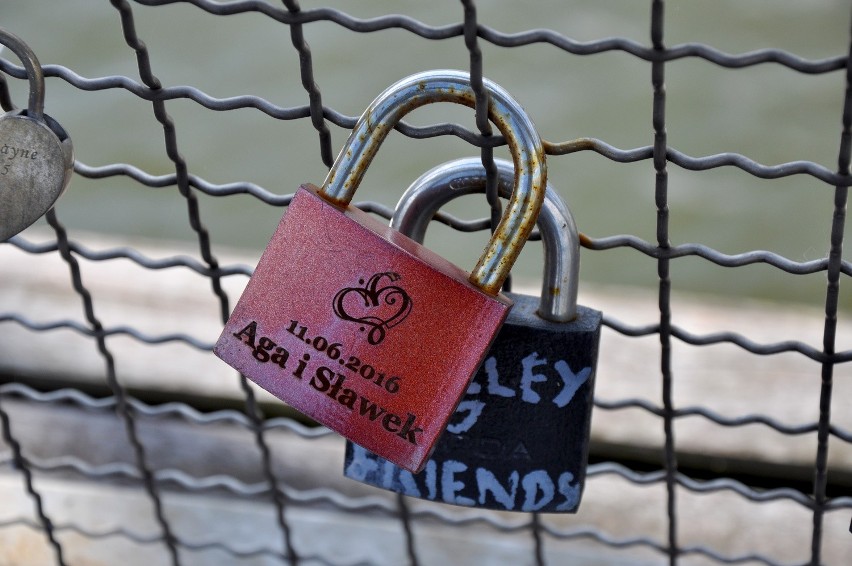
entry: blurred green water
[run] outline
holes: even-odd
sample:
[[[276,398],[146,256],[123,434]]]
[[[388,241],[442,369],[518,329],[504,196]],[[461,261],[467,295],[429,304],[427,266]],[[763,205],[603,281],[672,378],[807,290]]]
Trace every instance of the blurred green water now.
[[[666,66],[668,143],[693,157],[733,150],[766,165],[810,159],[834,170],[839,150],[844,74],[804,75],[772,63],[732,71],[691,57]],[[579,57],[542,43],[508,50],[481,40],[485,74],[520,100],[549,142],[592,136],[622,149],[652,145],[650,64],[620,51]],[[800,262],[827,254],[835,190],[805,175],[771,181],[757,179],[734,167],[693,173],[669,164],[670,237],[673,244],[699,242],[729,254],[764,248]],[[149,8],[131,3],[139,36],[149,48],[153,72],[165,86],[191,85],[216,98],[250,94],[287,108],[308,104],[288,28],[258,13],[218,18],[186,3]],[[308,119],[281,122],[252,109],[214,113],[189,100],[174,100],[165,105],[175,124],[179,149],[191,173],[217,184],[248,180],[278,194],[291,193],[301,182],[321,182],[327,169],[320,160],[318,136]],[[838,0],[811,2],[763,0],[667,1],[665,43],[701,42],[732,54],[774,46],[812,60],[843,55],[848,51],[850,6]],[[461,37],[431,42],[399,29],[361,35],[323,21],[304,27],[324,105],[351,116],[358,115],[375,95],[402,76],[430,68],[469,68],[469,56]],[[61,64],[86,79],[119,74],[140,82],[135,55],[123,40],[118,12],[105,0],[4,0],[0,6],[0,24],[26,39],[44,64]],[[78,160],[93,166],[126,162],[156,176],[174,173],[174,165],[165,152],[163,129],[153,116],[152,105],[120,88],[88,93],[52,77],[47,82],[47,110],[72,134]],[[549,158],[549,178],[570,205],[581,231],[595,237],[628,233],[656,243],[655,175],[651,161],[620,165],[590,152]],[[173,187],[150,189],[122,176],[96,181],[77,176],[56,209],[71,231],[81,229],[168,239],[194,240],[184,201]],[[546,27],[581,42],[619,35],[648,45],[650,3],[630,0],[518,2],[478,1],[479,22],[507,33]],[[795,276],[761,265],[728,270],[695,258],[674,260],[671,273],[676,289],[816,303],[824,301],[825,275]],[[392,205],[407,185],[423,171],[446,160],[478,154],[478,150],[455,138],[412,140],[394,132],[385,142],[356,198]],[[241,247],[258,256],[283,211],[245,195],[217,198],[200,196],[201,216],[216,246]],[[636,252],[623,249],[582,253],[583,286],[601,282],[650,286],[656,284],[656,262]],[[303,10],[330,5],[364,19],[396,11],[434,26],[459,22],[462,16],[461,4],[454,2],[301,2]],[[442,226],[432,226],[426,242],[462,266],[472,266],[485,241],[485,234],[461,235]],[[415,112],[406,119],[419,126],[448,120],[476,130],[471,109],[438,104]],[[515,271],[521,279],[536,278],[541,270],[540,244],[528,245]],[[487,215],[484,199],[470,198],[450,206],[452,212],[468,219]],[[27,84],[11,78],[13,98],[23,104]],[[349,133],[330,123],[336,153]],[[852,298],[842,293],[843,305],[852,305]]]

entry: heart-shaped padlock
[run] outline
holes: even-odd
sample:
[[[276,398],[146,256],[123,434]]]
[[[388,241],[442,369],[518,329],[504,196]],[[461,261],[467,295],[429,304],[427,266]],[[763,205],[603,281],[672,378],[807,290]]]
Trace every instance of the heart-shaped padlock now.
[[[26,70],[30,85],[28,108],[12,110],[0,116],[0,242],[7,240],[29,226],[49,210],[66,188],[70,180],[74,162],[72,142],[63,128],[54,120],[43,112],[45,89],[43,71],[34,53],[22,40],[10,32],[0,29],[0,43],[8,47],[18,56]]]

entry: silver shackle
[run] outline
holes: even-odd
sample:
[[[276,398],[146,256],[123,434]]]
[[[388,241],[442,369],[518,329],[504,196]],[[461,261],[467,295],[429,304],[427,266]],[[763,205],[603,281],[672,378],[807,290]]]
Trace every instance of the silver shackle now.
[[[537,223],[544,245],[544,271],[540,304],[537,312],[541,318],[556,322],[567,322],[576,318],[579,268],[579,237],[573,217],[568,207],[548,182],[546,187],[544,201]],[[398,201],[390,226],[421,244],[424,240],[427,227],[435,213],[445,204],[459,196],[485,192],[486,172],[480,158],[465,158],[448,162],[433,168],[414,181]],[[514,176],[512,163],[504,160],[494,159],[499,172],[498,183],[500,197],[509,197]]]
[[[497,294],[533,228],[543,201],[546,182],[546,160],[541,139],[532,122],[517,102],[500,86],[486,79],[483,84],[490,96],[488,116],[505,137],[514,160],[514,188],[508,205],[485,250],[470,274],[470,282],[492,296]],[[451,102],[475,107],[475,96],[468,73],[452,70],[438,70],[416,74],[399,81],[380,94],[362,114],[328,174],[319,193],[320,197],[333,204],[344,207],[349,204],[366,170],[383,140],[404,115],[421,106],[437,102]]]
[[[45,96],[45,88],[43,70],[35,54],[23,40],[16,35],[0,27],[0,43],[6,46],[19,58],[26,71],[29,82],[29,95],[27,115],[36,120],[42,121]]]

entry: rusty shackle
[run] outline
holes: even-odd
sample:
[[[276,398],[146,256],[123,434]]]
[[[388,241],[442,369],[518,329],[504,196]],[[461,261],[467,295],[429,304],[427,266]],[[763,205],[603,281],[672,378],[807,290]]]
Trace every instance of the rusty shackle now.
[[[508,205],[488,244],[468,278],[471,283],[492,296],[497,294],[534,226],[544,199],[546,180],[546,162],[542,142],[532,122],[518,103],[500,86],[486,79],[484,85],[490,96],[488,118],[500,131],[508,143],[514,162],[514,188]],[[452,102],[472,107],[476,104],[469,73],[453,70],[437,70],[419,73],[405,78],[390,86],[373,101],[361,116],[326,177],[319,195],[330,203],[345,207],[349,204],[379,146],[394,126],[409,112],[421,106],[437,102]]]

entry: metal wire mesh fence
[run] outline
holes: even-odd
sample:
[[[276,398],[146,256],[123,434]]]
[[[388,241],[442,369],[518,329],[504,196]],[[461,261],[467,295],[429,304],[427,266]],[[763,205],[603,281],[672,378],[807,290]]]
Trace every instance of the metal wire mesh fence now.
[[[304,9],[294,0],[277,3],[258,0],[110,0],[127,51],[135,56],[137,77],[112,74],[89,78],[64,65],[43,64],[48,80],[82,93],[130,96],[150,104],[173,172],[156,175],[124,162],[90,165],[79,159],[75,165],[76,178],[106,183],[125,177],[141,189],[177,191],[197,246],[197,257],[177,254],[157,259],[129,245],[95,249],[74,236],[54,210],[45,217],[53,235],[41,243],[24,233],[4,245],[35,259],[61,258],[85,318],[36,318],[25,306],[0,313],[0,329],[23,329],[37,336],[64,331],[76,334],[99,353],[107,390],[60,379],[26,381],[7,374],[0,385],[0,467],[14,471],[34,509],[32,517],[0,516],[0,530],[24,526],[47,538],[55,564],[76,563],[68,548],[77,537],[95,543],[116,537],[158,551],[164,564],[203,563],[204,552],[220,552],[236,563],[339,564],[388,562],[380,545],[366,561],[327,554],[323,545],[294,526],[294,509],[317,508],[344,514],[352,524],[390,519],[397,528],[383,537],[401,545],[399,556],[412,565],[429,563],[420,528],[486,530],[487,541],[496,533],[529,536],[527,563],[556,563],[566,547],[591,540],[597,548],[623,550],[626,564],[665,559],[669,563],[823,564],[827,515],[849,517],[852,501],[843,471],[830,468],[829,445],[842,452],[852,446],[852,430],[836,422],[846,403],[833,392],[838,372],[852,359],[852,350],[837,344],[841,283],[852,271],[842,252],[852,138],[852,94],[847,52],[820,59],[806,59],[783,49],[769,48],[733,55],[700,43],[667,44],[665,17],[669,2],[650,1],[650,34],[642,42],[619,36],[583,42],[548,28],[506,33],[480,23],[474,0],[459,3],[456,22],[436,27],[407,16],[383,15],[362,19],[331,7]],[[331,166],[335,152],[333,137],[353,127],[356,119],[327,106],[306,36],[309,28],[330,25],[348,32],[348,42],[375,35],[389,42],[411,37],[452,43],[464,56],[477,93],[475,131],[447,122],[425,127],[403,122],[397,133],[415,139],[454,137],[477,148],[487,165],[505,142],[488,124],[482,78],[497,61],[483,56],[483,45],[521,50],[543,45],[565,58],[588,58],[612,52],[641,62],[648,81],[653,139],[648,145],[625,150],[593,137],[545,142],[551,163],[588,151],[620,166],[634,163],[654,169],[655,181],[642,189],[654,196],[655,239],[650,242],[636,235],[582,236],[585,256],[631,250],[656,267],[657,321],[633,325],[605,312],[605,332],[633,340],[654,339],[656,355],[643,368],[658,383],[659,403],[639,398],[595,398],[597,415],[638,412],[651,417],[662,431],[660,461],[650,463],[593,448],[589,480],[612,477],[634,485],[662,489],[664,506],[652,511],[664,518],[658,533],[614,534],[599,524],[563,523],[547,515],[510,516],[486,511],[455,512],[439,506],[423,506],[404,497],[355,496],[333,486],[313,485],[286,472],[298,462],[276,455],[276,434],[295,435],[309,445],[330,437],[328,430],[303,425],[292,416],[264,416],[256,390],[241,376],[237,377],[243,407],[213,406],[163,390],[162,396],[128,390],[114,355],[120,338],[138,342],[152,358],[163,345],[177,343],[209,357],[212,342],[166,326],[150,332],[127,324],[110,325],[99,314],[99,298],[80,266],[124,260],[158,275],[181,270],[208,284],[223,323],[235,299],[227,281],[251,275],[251,267],[221,260],[200,204],[209,196],[226,201],[247,194],[277,212],[292,198],[245,180],[216,184],[190,168],[171,111],[188,100],[196,111],[229,113],[250,108],[280,129],[310,123],[313,139],[304,139],[302,128],[288,135],[319,150],[321,164]],[[728,71],[771,65],[788,70],[798,81],[813,76],[842,76],[842,108],[836,108],[840,135],[834,169],[804,158],[768,166],[740,153],[727,152],[697,157],[674,148],[667,139],[666,70],[682,61],[709,64]],[[672,243],[669,174],[672,165],[688,173],[728,167],[768,181],[808,178],[808,190],[834,189],[827,255],[801,262],[764,249],[729,255],[702,243]],[[160,79],[135,21],[136,10],[177,4],[232,22],[246,14],[259,15],[289,33],[307,103],[288,108],[251,94],[217,98],[196,86],[174,86]],[[702,334],[674,323],[672,267],[687,257],[730,269],[762,264],[790,278],[820,274],[825,316],[819,348],[797,338],[767,343],[730,329]],[[759,411],[731,416],[707,406],[677,404],[673,355],[681,345],[700,347],[730,346],[751,357],[794,356],[806,360],[820,386],[815,421],[794,425]],[[689,419],[702,419],[734,432],[759,425],[783,437],[812,438],[813,462],[805,481],[715,470],[680,461],[675,425]],[[769,548],[736,552],[682,540],[684,499],[722,493],[734,497],[748,515],[773,502],[793,506],[797,532],[807,531],[808,542],[796,556],[777,556]],[[62,458],[42,459],[15,411],[18,405],[83,408],[94,419],[113,411],[130,456],[92,463],[68,444]],[[55,519],[41,480],[70,476],[138,485],[151,505],[151,528],[102,527]],[[223,468],[198,474],[167,465],[170,447],[152,440],[151,430],[168,420],[196,427],[226,426],[249,432],[259,471],[249,481]],[[170,504],[173,492],[213,494],[261,502],[272,509],[270,538],[253,548],[189,533]],[[464,233],[485,230],[501,214],[494,181],[489,184],[490,219],[467,221],[445,212],[436,219]],[[14,106],[15,81],[26,82],[24,68],[0,58],[0,103],[6,111]],[[392,216],[388,203],[365,201],[359,207],[385,218]],[[626,506],[607,510],[611,517],[641,512]],[[2,25],[15,32],[15,22],[4,19]],[[106,3],[91,3],[93,9],[106,10]]]

